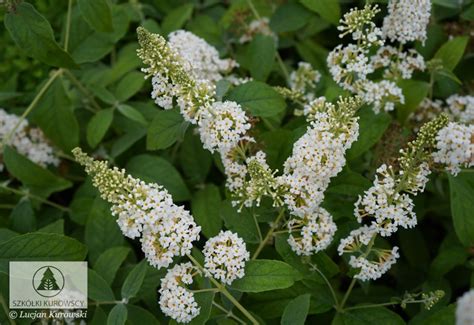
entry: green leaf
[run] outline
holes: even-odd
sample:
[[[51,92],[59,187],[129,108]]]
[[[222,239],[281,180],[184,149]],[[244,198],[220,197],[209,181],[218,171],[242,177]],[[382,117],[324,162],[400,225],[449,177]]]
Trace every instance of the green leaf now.
[[[15,231],[22,233],[31,232],[36,229],[36,218],[30,200],[26,198],[22,198],[12,211],[10,215],[10,228]]]
[[[131,71],[122,78],[118,84],[115,90],[115,96],[119,101],[124,102],[136,94],[140,90],[141,90],[144,84],[145,80],[143,74],[137,71]]]
[[[110,284],[105,281],[98,273],[91,269],[88,269],[88,298],[98,302],[105,301],[111,301],[115,300],[115,298],[112,289],[110,288]]]
[[[131,270],[122,286],[121,293],[123,299],[129,299],[135,296],[139,291],[143,283],[146,273],[147,269],[146,268],[147,264],[146,260],[143,260],[138,264]]]
[[[314,15],[304,7],[299,4],[295,3],[287,3],[278,7],[274,14],[272,16],[270,22],[270,26],[276,33],[296,31],[306,25]]]
[[[275,260],[253,260],[248,262],[245,268],[245,277],[234,281],[231,287],[242,292],[259,292],[287,288],[293,285],[294,283],[302,278],[300,274],[291,266],[283,262]]]
[[[285,110],[286,106],[284,99],[271,87],[264,83],[256,81],[250,81],[235,88],[228,94],[227,99],[237,102],[245,109],[249,111],[252,115],[262,117],[270,117],[281,113]]]
[[[467,247],[474,246],[474,219],[472,213],[474,210],[474,173],[461,173],[456,177],[449,175],[451,206],[454,228],[457,235],[461,242]]]
[[[101,32],[113,32],[112,15],[111,10],[108,4],[107,0],[79,0],[78,4],[82,14],[87,23],[95,30]]]
[[[192,325],[197,325],[206,324],[210,316],[213,304],[215,292],[201,292],[201,293],[197,293],[194,295],[197,303],[201,310],[200,311],[199,315],[192,320],[189,324]]]
[[[341,11],[339,1],[329,0],[299,0],[302,4],[311,10],[319,14],[322,18],[331,23],[335,25],[338,25],[341,14]]]
[[[238,208],[232,206],[231,200],[227,200],[222,202],[220,209],[220,216],[224,221],[227,228],[237,233],[248,243],[259,243],[260,239],[258,232],[257,226],[255,222],[254,218],[247,208],[243,208],[241,212],[238,211]]]
[[[413,112],[417,109],[422,101],[428,94],[430,87],[429,83],[423,81],[411,80],[401,80],[398,84],[402,90],[405,98],[405,103],[397,105],[397,117],[400,123],[404,123],[410,115]]]
[[[199,136],[194,133],[194,129],[189,129],[185,136],[180,148],[179,155],[179,163],[188,181],[193,184],[203,184],[211,168],[212,161],[212,157],[209,151],[204,149],[200,140]]]
[[[149,311],[143,308],[131,304],[127,304],[128,315],[127,319],[132,324],[160,325],[158,324],[160,324],[153,314]]]
[[[15,42],[27,55],[35,58],[49,65],[59,67],[76,69],[77,65],[68,53],[61,49],[54,39],[53,31],[48,21],[30,4],[25,1],[15,6],[14,10],[6,14],[4,22],[6,28]]]
[[[359,121],[359,129],[360,131],[358,140],[354,143],[348,151],[347,155],[349,160],[356,158],[364,153],[377,143],[387,129],[391,122],[391,118],[389,114],[383,113],[375,114],[370,107],[365,107],[360,110],[358,114],[360,118]]]
[[[162,110],[158,111],[148,128],[147,135],[147,150],[153,150],[166,149],[172,145],[180,138],[181,138],[188,125],[184,120],[179,111],[180,110],[176,108],[169,110]]]
[[[111,124],[113,119],[113,109],[105,109],[107,110],[102,110],[98,112],[92,117],[87,126],[87,141],[91,148],[95,148],[101,141],[105,135]]]
[[[67,94],[61,79],[56,79],[39,102],[32,114],[32,119],[42,130],[49,139],[66,152],[69,152],[79,144],[79,125],[73,110],[73,106],[71,101]]]
[[[241,65],[249,70],[252,77],[257,80],[265,81],[272,70],[275,58],[276,50],[275,40],[270,36],[257,34],[253,39],[246,49],[245,54],[240,61]]]
[[[127,314],[128,314],[126,306],[124,304],[120,303],[120,304],[115,305],[110,312],[110,313],[107,319],[107,325],[124,325],[127,319]]]
[[[169,12],[167,16],[163,19],[162,26],[163,35],[167,35],[171,32],[179,29],[184,26],[185,22],[191,17],[193,11],[194,5],[192,4],[185,4],[178,7]]]
[[[94,270],[110,285],[111,285],[116,273],[120,266],[124,261],[131,250],[127,247],[112,247],[103,252],[98,258],[94,266]]]
[[[101,253],[112,247],[113,247],[122,245],[124,241],[123,236],[116,222],[116,218],[112,216],[109,208],[109,204],[104,201],[100,197],[96,197],[91,206],[91,207],[85,228],[85,242],[89,248],[89,259],[93,262],[98,258]]]
[[[334,193],[346,195],[351,195],[356,196],[360,195],[372,185],[371,181],[365,177],[358,173],[352,171],[346,168],[338,175],[332,180],[329,187],[326,192],[330,193]]]
[[[57,176],[50,171],[32,162],[28,159],[8,146],[4,148],[3,159],[7,169],[12,175],[37,194],[45,197],[49,196],[51,193],[64,190],[72,186],[72,183],[64,179]]]
[[[142,113],[133,107],[129,105],[124,104],[120,104],[116,107],[118,107],[119,112],[123,114],[126,117],[131,120],[139,123],[145,126],[148,124]]]
[[[75,239],[65,236],[57,234],[37,233],[30,233],[14,237],[4,242],[0,243],[0,270],[5,271],[8,267],[8,263],[11,261],[81,261],[86,257],[87,251],[87,247]]]
[[[436,311],[429,316],[424,319],[421,323],[421,324],[438,325],[455,324],[456,322],[455,311],[456,313],[456,307],[455,303],[450,305],[446,306]]]
[[[194,194],[191,204],[193,217],[195,217],[197,224],[201,225],[202,231],[207,238],[213,237],[218,234],[222,227],[222,221],[219,214],[220,210],[221,199],[218,187],[212,184],[210,184],[205,187]]]
[[[190,193],[179,173],[172,164],[160,157],[145,154],[143,155],[135,156],[127,163],[126,168],[131,174],[147,182],[153,183],[157,183],[165,187],[173,197],[173,201],[184,201],[190,199]]]
[[[337,313],[333,320],[332,325],[376,325],[380,324],[389,325],[404,325],[405,323],[401,317],[397,314],[386,308],[370,308],[366,309],[358,309],[354,310],[346,311],[342,313]]]
[[[440,49],[439,48],[434,57],[434,58],[439,59],[443,62],[443,67],[450,71],[454,69],[462,58],[469,39],[466,35],[461,37],[456,37],[448,41],[442,45]]]
[[[37,232],[49,233],[53,233],[63,235],[64,233],[64,221],[63,219],[59,219],[43,227],[38,229]]]
[[[297,297],[290,302],[285,309],[281,321],[281,325],[304,325],[309,310],[310,302],[310,294],[306,294]]]

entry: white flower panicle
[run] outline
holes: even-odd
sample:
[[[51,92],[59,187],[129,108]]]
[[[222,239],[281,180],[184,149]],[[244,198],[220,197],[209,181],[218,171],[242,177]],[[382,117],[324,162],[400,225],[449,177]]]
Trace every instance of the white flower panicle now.
[[[394,247],[390,250],[373,247],[375,239],[378,235],[385,237],[392,235],[401,227],[406,229],[414,227],[417,223],[416,215],[413,210],[414,204],[409,194],[415,195],[423,191],[427,183],[430,172],[429,164],[431,152],[435,146],[435,136],[448,122],[447,115],[442,115],[421,127],[416,139],[408,144],[407,148],[400,151],[401,156],[398,160],[399,170],[395,171],[393,167],[383,164],[379,167],[373,184],[355,204],[354,214],[359,223],[368,223],[351,232],[348,237],[341,239],[338,249],[339,255],[350,254],[349,265],[359,271],[354,277],[363,281],[374,280],[380,277],[389,270],[399,256],[398,247]]]
[[[234,60],[228,59],[220,59],[218,51],[213,46],[209,45],[206,41],[190,32],[183,30],[177,30],[168,35],[168,46],[178,54],[182,61],[183,67],[188,73],[192,74],[194,79],[199,80],[206,80],[210,82],[216,82],[223,78],[222,73],[227,73],[238,65]]]
[[[323,208],[319,207],[313,214],[304,216],[303,218],[292,218],[288,223],[289,237],[288,242],[294,252],[300,255],[308,256],[314,254],[327,248],[331,242],[337,229],[337,227],[329,213]]]
[[[423,71],[426,69],[426,65],[423,56],[414,49],[410,49],[406,51],[402,51],[392,46],[383,46],[378,49],[377,53],[370,58],[371,62],[375,69],[384,68],[384,77],[390,79],[395,79],[399,78],[406,79],[411,79],[414,71]]]
[[[84,166],[87,173],[92,176],[93,185],[98,189],[102,198],[112,204],[111,210],[113,215],[118,217],[117,222],[124,235],[131,238],[141,237],[142,248],[149,263],[157,268],[168,267],[176,256],[183,256],[190,253],[192,248],[192,242],[198,240],[201,227],[197,226],[189,212],[174,204],[170,195],[164,188],[156,184],[147,184],[140,180],[125,174],[125,170],[116,168],[108,168],[106,161],[96,161],[89,157],[78,148],[72,150],[77,161]]]
[[[467,292],[461,297],[457,300],[456,311],[456,325],[474,325],[474,289],[472,289]]]
[[[431,12],[431,0],[390,0],[388,6],[388,14],[384,19],[382,30],[385,38],[405,44],[405,43],[418,40],[424,43],[427,37],[427,27],[429,23]]]
[[[170,317],[180,323],[188,323],[200,313],[200,308],[195,300],[194,293],[190,291],[187,287],[193,283],[193,273],[199,272],[191,263],[187,262],[187,263],[175,265],[172,269],[168,270],[167,274],[161,281],[161,286],[159,290],[160,297],[159,302],[160,307],[164,314]]]
[[[301,93],[303,97],[305,97],[307,101],[311,101],[314,97],[314,92],[317,84],[321,78],[321,74],[316,70],[314,70],[310,64],[306,62],[298,62],[298,68],[291,73],[289,83],[290,89],[294,92]]]
[[[363,100],[365,102],[373,105],[373,109],[375,113],[379,113],[381,109],[386,112],[394,110],[396,102],[402,104],[405,102],[405,98],[403,94],[401,89],[393,82],[388,80],[384,80],[377,82],[366,80],[365,82],[361,83],[357,93]]]
[[[250,256],[246,248],[245,242],[236,234],[229,231],[221,231],[218,235],[209,239],[205,244],[203,252],[205,260],[204,261],[204,265],[205,271],[209,273],[209,275],[225,284],[230,285],[234,280],[242,278],[245,274],[245,262],[249,260]]]
[[[8,144],[30,160],[35,163],[45,168],[47,165],[58,166],[60,161],[54,154],[54,150],[48,142],[41,130],[42,129],[30,127],[27,120],[22,120],[14,132],[14,129],[20,120],[20,117],[13,114],[9,114],[5,110],[0,108],[0,139],[3,140],[8,136],[10,136]],[[0,171],[4,168],[0,163]]]
[[[391,250],[383,249],[373,248],[373,244],[377,234],[377,230],[375,227],[365,225],[352,231],[349,236],[341,240],[338,249],[339,256],[345,253],[352,254],[349,260],[349,266],[360,271],[353,277],[362,281],[375,280],[379,278],[389,270],[399,256],[398,251],[398,247],[394,246]]]
[[[453,118],[453,120],[458,121],[462,123],[470,124],[474,123],[474,96],[461,96],[456,94],[449,97],[446,101],[448,107],[449,113]]]
[[[238,142],[242,140],[251,126],[245,113],[241,106],[235,102],[231,101],[227,101],[223,102],[216,102],[207,110],[201,114],[199,122],[199,132],[204,148],[212,152],[217,149],[220,152],[226,153],[230,150],[237,146]]]
[[[260,34],[272,37],[277,42],[277,35],[270,29],[269,22],[269,17],[262,17],[262,18],[251,21],[248,25],[244,33],[239,39],[239,43],[242,44],[249,42],[256,36],[254,35]]]
[[[309,105],[313,107],[305,109],[312,121],[305,134],[294,144],[292,155],[284,162],[284,174],[277,179],[283,187],[287,187],[287,191],[284,195],[284,199],[289,209],[294,215],[302,217],[312,214],[322,201],[324,197],[324,192],[329,184],[331,178],[337,175],[342,169],[345,164],[345,152],[358,137],[358,123],[355,114],[361,103],[358,99],[340,99],[336,105],[326,103],[319,97]]]
[[[371,5],[367,5],[362,9],[351,8],[349,12],[345,13],[343,17],[340,21],[340,24],[337,29],[341,32],[339,36],[341,38],[348,34],[350,34],[353,40],[356,41],[358,46],[362,48],[378,45],[383,45],[383,41],[381,40],[382,32],[372,21],[375,16],[380,10],[377,5],[369,6]]]
[[[462,167],[466,168],[474,166],[474,125],[465,125],[453,122],[450,122],[449,124],[439,131],[436,137],[436,147],[437,151],[433,153],[433,158],[435,162],[445,165],[447,170],[454,175],[457,175],[460,171]]]

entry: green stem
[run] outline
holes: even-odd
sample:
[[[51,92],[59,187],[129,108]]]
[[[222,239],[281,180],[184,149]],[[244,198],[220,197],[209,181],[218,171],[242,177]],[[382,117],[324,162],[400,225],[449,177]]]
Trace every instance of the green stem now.
[[[250,314],[251,313],[244,308],[230,293],[226,288],[224,288],[226,287],[216,280],[211,276],[209,279],[224,296],[231,301],[233,305],[239,309],[251,322],[253,324],[259,325],[258,324],[260,323]],[[192,255],[188,254],[187,253],[187,257],[193,262],[193,264],[197,267],[205,274],[205,270],[204,269],[200,264]]]
[[[324,274],[317,266],[318,265],[310,264],[313,269],[318,272],[318,273],[323,279],[329,288],[334,300],[336,308],[340,305],[339,304],[337,296],[331,284],[327,278]]]
[[[71,19],[72,9],[72,0],[69,0],[68,3],[68,7],[66,25],[65,40],[64,45],[64,49],[67,53],[68,49],[69,40],[70,32]]]
[[[346,311],[349,310],[361,309],[370,308],[374,308],[386,306],[398,305],[402,303],[401,301],[399,302],[391,302],[376,304],[372,304],[356,306],[350,307],[345,309]],[[423,300],[414,300],[412,301],[406,301],[405,304],[413,304],[424,303],[427,301]]]
[[[0,188],[18,195],[27,197],[53,207],[65,212],[69,212],[71,210],[68,208],[60,205],[45,199],[33,194],[19,190],[11,188],[3,184],[0,184]]]
[[[245,325],[246,324],[245,322],[230,311],[226,309],[222,306],[214,301],[212,302],[215,307],[226,313],[226,316],[234,319],[241,324]]]
[[[216,288],[206,288],[206,289],[190,290],[189,291],[193,293],[197,293],[212,292],[216,292],[220,291]]]
[[[12,129],[5,137],[2,142],[1,148],[3,148],[7,145],[18,128],[25,119],[31,112],[36,106],[41,98],[54,81],[63,71],[62,69],[57,69],[51,76],[36,95],[33,100],[21,116],[16,124]]]
[[[259,224],[254,211],[252,211],[252,216],[254,220],[255,226],[256,226],[260,242],[261,241],[263,240],[263,238]]]
[[[82,83],[68,70],[65,70],[65,73],[67,76],[71,81],[79,90],[85,96],[86,96],[96,111],[100,111],[101,109],[100,105],[95,101],[94,97]]]
[[[338,309],[341,310],[343,310],[345,303],[346,303],[349,296],[356,282],[356,280],[357,279],[353,278],[350,284],[348,289],[345,294],[343,299]]]
[[[277,218],[272,225],[269,230],[265,237],[260,243],[253,255],[251,259],[251,260],[255,260],[261,252],[266,244],[273,234],[275,230],[276,230],[281,219],[284,215],[285,210],[281,209],[279,214]]]

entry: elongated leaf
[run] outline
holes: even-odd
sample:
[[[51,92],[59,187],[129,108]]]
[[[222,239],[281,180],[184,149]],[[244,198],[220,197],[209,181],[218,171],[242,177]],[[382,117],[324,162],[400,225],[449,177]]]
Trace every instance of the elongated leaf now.
[[[116,304],[112,309],[107,319],[107,325],[124,325],[127,319],[127,309],[125,305],[123,304]]]
[[[94,270],[110,285],[111,285],[117,271],[131,250],[127,247],[112,247],[101,254],[98,258],[94,266]]]
[[[127,164],[126,168],[131,174],[136,176],[147,182],[157,183],[165,187],[170,193],[175,201],[181,201],[189,199],[190,195],[189,191],[181,177],[181,176],[174,166],[164,159],[160,157],[148,155],[140,155],[131,159]]]
[[[443,61],[443,67],[450,71],[454,69],[462,58],[469,39],[466,35],[462,37],[456,37],[443,44],[440,49],[436,53],[434,58],[439,59]]]
[[[19,202],[11,212],[10,217],[11,229],[18,232],[22,233],[31,232],[36,229],[36,219],[31,203],[29,199],[24,198]]]
[[[163,149],[167,148],[176,142],[183,134],[188,124],[183,119],[178,109],[174,109],[170,110],[163,110],[158,112],[148,127],[147,140],[147,150],[153,150]]]
[[[94,148],[98,145],[105,135],[111,124],[113,119],[113,109],[105,109],[107,110],[102,110],[96,113],[93,118],[89,122],[87,128],[87,140],[90,146]]]
[[[429,83],[423,81],[411,80],[402,80],[398,85],[400,86],[403,92],[405,99],[405,103],[397,105],[397,117],[400,123],[404,123],[410,115],[412,113],[416,110],[421,102],[428,95],[429,87],[430,89]]]
[[[184,140],[180,147],[179,156],[179,162],[187,181],[194,184],[204,183],[207,176],[210,170],[212,162],[212,157],[209,151],[204,149],[198,135],[194,134],[194,129],[189,129],[184,138]]]
[[[128,275],[122,287],[121,292],[122,298],[127,299],[135,296],[139,291],[143,283],[144,278],[146,274],[146,263],[148,263],[144,260],[136,265],[131,271]]]
[[[192,200],[192,213],[198,224],[200,225],[205,236],[209,238],[218,234],[222,227],[222,221],[219,214],[221,201],[219,190],[217,186],[210,184],[200,191],[196,192]]]
[[[91,27],[97,31],[102,32],[112,32],[113,30],[112,17],[111,10],[108,4],[107,0],[79,0],[78,3],[82,14],[84,18]]]
[[[111,301],[115,300],[113,292],[109,285],[98,273],[91,269],[88,269],[88,298],[98,302],[103,301]]]
[[[251,243],[259,243],[259,239],[258,230],[254,218],[250,212],[246,209],[244,209],[240,212],[233,206],[230,200],[227,200],[222,202],[220,209],[220,216],[224,221],[227,228],[239,234],[246,242]]]
[[[6,28],[15,42],[26,54],[39,60],[49,65],[66,68],[79,68],[68,53],[61,49],[54,39],[53,31],[48,21],[30,4],[25,1],[15,6],[14,10],[6,14],[4,23]]]
[[[131,304],[127,304],[127,308],[128,312],[127,319],[133,324],[159,325],[160,323],[159,322],[154,315],[147,310],[138,306],[133,305]]]
[[[272,70],[275,58],[276,50],[275,41],[272,36],[267,36],[258,34],[251,42],[247,48],[247,51],[245,51],[244,59],[240,60],[241,65],[249,70],[252,77],[256,80],[265,81]]]
[[[309,310],[310,302],[310,294],[306,294],[298,297],[292,300],[287,306],[284,311],[281,322],[282,325],[304,325]]]
[[[301,3],[308,8],[318,13],[322,18],[335,25],[338,25],[341,13],[339,1],[329,0],[300,0]]]
[[[331,325],[374,325],[378,324],[391,325],[404,325],[405,323],[401,317],[395,313],[386,308],[370,308],[366,309],[358,309],[336,314],[336,316],[333,321]]]
[[[115,91],[115,95],[118,100],[123,102],[127,100],[137,93],[143,86],[145,80],[142,73],[135,71],[131,71],[122,78],[119,82]]]
[[[245,269],[245,277],[237,280],[232,283],[232,288],[242,292],[259,292],[287,288],[291,286],[296,281],[301,279],[302,277],[294,268],[284,262],[273,260],[254,260],[248,262]]]
[[[271,18],[270,22],[270,26],[272,30],[278,33],[285,32],[295,31],[301,28],[307,24],[313,17],[314,20],[315,16],[308,9],[299,4],[295,3],[287,3],[278,7],[277,9]]]
[[[285,101],[283,99],[273,88],[264,83],[256,81],[248,82],[235,88],[228,94],[227,99],[230,100],[235,101],[240,104],[254,116],[267,117],[276,115],[284,111],[286,107]]]
[[[142,113],[133,107],[129,105],[123,104],[119,104],[118,107],[119,112],[131,120],[139,123],[143,125],[147,125],[148,124],[144,117]]]
[[[172,10],[164,19],[162,25],[163,35],[168,35],[169,33],[182,27],[185,23],[191,16],[193,11],[193,4],[185,4]]]
[[[14,237],[4,242],[0,243],[0,271],[5,271],[8,267],[8,262],[13,261],[83,261],[87,253],[87,247],[75,239],[65,236],[57,234],[37,233],[29,233]]]
[[[45,197],[49,196],[52,193],[66,189],[72,186],[72,183],[55,175],[50,171],[32,162],[28,159],[10,147],[5,147],[3,154],[3,158],[7,169],[13,176],[21,181],[24,185],[28,187],[34,192]]]
[[[208,319],[209,319],[212,308],[212,304],[214,299],[215,292],[202,292],[200,293],[196,293],[195,296],[196,301],[201,309],[199,315],[195,318],[188,324],[193,325],[207,324],[206,323]]]
[[[474,219],[472,213],[474,210],[474,174],[470,173],[461,173],[455,177],[450,175],[449,178],[451,202],[451,208],[453,219],[454,228],[459,239],[466,247],[470,247],[474,245]]]

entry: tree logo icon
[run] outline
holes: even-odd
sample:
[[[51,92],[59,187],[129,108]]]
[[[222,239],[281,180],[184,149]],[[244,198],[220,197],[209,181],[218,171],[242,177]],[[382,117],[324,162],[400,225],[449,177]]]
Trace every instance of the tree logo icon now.
[[[53,266],[43,266],[36,271],[33,276],[32,283],[34,289],[40,296],[45,297],[53,297],[57,295],[61,292],[64,287],[64,276],[61,271],[57,268]]]

